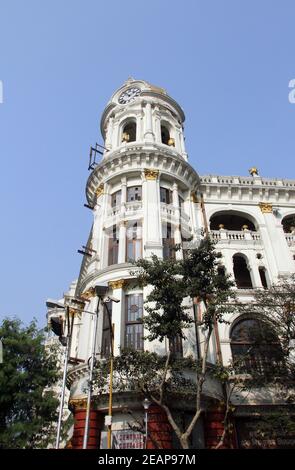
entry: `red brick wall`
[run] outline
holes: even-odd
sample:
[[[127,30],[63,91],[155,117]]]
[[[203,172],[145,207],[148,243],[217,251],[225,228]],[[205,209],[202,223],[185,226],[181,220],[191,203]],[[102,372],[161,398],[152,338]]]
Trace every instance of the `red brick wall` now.
[[[151,405],[148,411],[148,433],[149,435],[147,443],[147,449],[153,449],[157,448],[156,442],[159,448],[168,449],[172,449],[172,429],[168,421],[167,416],[164,410],[160,407],[156,405]]]

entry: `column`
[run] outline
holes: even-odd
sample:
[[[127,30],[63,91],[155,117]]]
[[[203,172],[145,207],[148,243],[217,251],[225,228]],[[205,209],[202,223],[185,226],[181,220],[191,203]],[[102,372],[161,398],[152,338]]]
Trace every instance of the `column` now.
[[[227,274],[231,275],[231,278],[234,282],[235,280],[235,279],[233,267],[233,254],[235,253],[230,250],[224,249],[223,248],[222,252],[224,259],[224,263],[226,271]],[[216,249],[218,250],[218,244]]]
[[[294,263],[292,259],[291,253],[286,242],[281,224],[277,222],[272,212],[272,205],[267,203],[260,203],[259,206],[263,215],[265,225],[261,226],[260,227],[261,236],[265,247],[265,255],[267,256],[271,272],[273,272],[275,277],[285,275],[290,275],[290,272],[294,272]]]
[[[114,302],[112,304],[112,323],[114,323],[114,356],[120,355],[120,348],[124,346],[125,330],[125,314],[124,316],[125,308],[125,298],[123,289],[125,281],[122,279],[109,282],[109,288],[112,289],[112,296],[120,301],[118,303]]]
[[[85,429],[86,409],[87,399],[76,400],[71,406],[73,407],[74,425],[73,435],[70,442],[70,445],[66,446],[74,449],[83,449],[83,441]],[[100,447],[101,432],[103,428],[104,424],[104,418],[102,413],[95,409],[91,408],[90,412],[89,427],[89,433],[87,449],[99,449]]]
[[[120,144],[119,139],[119,122],[117,121],[116,120],[113,124],[113,130],[111,138],[112,145],[111,143],[113,149],[117,148]]]
[[[136,141],[138,142],[142,141],[142,115],[140,110],[140,113],[137,114],[136,119]]]
[[[147,102],[145,108],[145,131],[144,136],[146,141],[150,142],[154,142],[154,137],[152,121],[152,110],[151,103],[149,102]]]
[[[162,142],[161,135],[161,115],[159,111],[159,107],[157,105],[155,108],[154,115],[155,135],[155,139],[157,143],[161,143]]]
[[[104,185],[100,185],[99,189],[98,198],[102,198],[98,201],[101,201],[102,208],[101,211],[102,221],[105,221],[107,217],[107,213],[110,208],[110,197],[108,193],[109,189],[109,186],[106,182]],[[104,226],[102,226],[101,233],[101,238],[99,251],[100,255],[100,268],[102,269],[108,265],[108,246],[109,238],[104,229]]]
[[[177,183],[174,183],[172,189],[172,196],[173,206],[175,210],[175,215],[176,223],[174,229],[174,241],[176,245],[182,245],[181,227],[180,212],[179,204],[178,187]],[[176,251],[176,259],[181,259],[183,258],[182,247],[180,250]]]
[[[185,160],[189,159],[188,158],[185,148],[185,143],[184,139],[183,130],[180,134],[181,148],[182,155]]]
[[[158,175],[160,171],[152,169],[145,169],[143,176],[143,182],[142,186],[143,190],[143,211],[144,215],[143,228],[143,244],[146,251],[145,253],[148,258],[153,253],[161,257],[163,252],[162,241],[162,233],[160,207],[160,192]]]
[[[125,176],[121,178],[121,217],[124,218],[125,216],[126,209],[127,195],[127,179]]]
[[[122,219],[119,223],[119,248],[118,259],[118,263],[125,263],[126,261],[126,235],[127,229],[126,225],[127,223],[123,220]]]
[[[248,269],[249,269],[253,285],[254,288],[263,288],[261,280],[257,263],[257,260],[255,252],[251,251],[247,252],[248,260]]]
[[[110,117],[107,127],[105,143],[105,147],[110,150],[112,149],[112,144],[113,126],[113,121],[114,121],[113,117]]]

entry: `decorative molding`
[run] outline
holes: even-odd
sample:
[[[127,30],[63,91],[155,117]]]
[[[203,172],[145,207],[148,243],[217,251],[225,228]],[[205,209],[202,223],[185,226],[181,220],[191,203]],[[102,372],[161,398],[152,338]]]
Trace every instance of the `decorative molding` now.
[[[260,209],[262,213],[272,213],[272,207],[273,207],[271,203],[266,203],[260,202],[259,205]]]
[[[69,408],[71,408],[75,410],[75,411],[79,409],[80,410],[86,410],[87,406],[87,399],[85,398],[75,399],[73,398],[69,400]]]
[[[158,176],[159,172],[159,170],[151,169],[144,169],[144,174],[146,179],[149,180],[156,180]]]
[[[110,288],[114,290],[117,289],[122,289],[126,284],[126,280],[122,279],[119,280],[111,281],[108,282],[109,289]]]
[[[97,189],[96,189],[95,193],[98,199],[103,193],[104,195],[104,185],[102,184],[101,183]]]
[[[95,296],[95,289],[96,288],[92,287],[82,293],[80,296],[83,300],[88,301],[93,297]]]

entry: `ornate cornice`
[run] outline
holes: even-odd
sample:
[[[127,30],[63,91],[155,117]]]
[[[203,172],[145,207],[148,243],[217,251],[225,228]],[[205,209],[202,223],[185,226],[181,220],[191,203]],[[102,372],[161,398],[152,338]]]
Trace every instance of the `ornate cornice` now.
[[[121,279],[119,280],[109,281],[108,284],[109,288],[113,289],[121,289],[126,285],[126,281],[125,279]]]
[[[272,205],[273,204],[269,203],[260,202],[259,205],[260,209],[262,213],[272,213]]]
[[[155,180],[157,179],[159,174],[159,170],[151,169],[146,169],[148,168],[144,169],[144,174],[146,179],[149,180]]]
[[[96,288],[92,287],[82,293],[80,296],[83,300],[88,301],[93,297],[95,296],[95,289]]]
[[[199,185],[199,177],[194,169],[177,151],[174,147],[166,146],[162,144],[152,144],[152,149],[146,149],[143,143],[131,142],[126,148],[109,152],[94,169],[89,176],[86,187],[86,193],[88,204],[92,205],[96,205],[96,190],[103,184],[110,181],[115,176],[121,178],[127,175],[131,172],[143,173],[145,169],[151,169],[171,178],[179,184],[180,182],[191,190],[195,190]]]

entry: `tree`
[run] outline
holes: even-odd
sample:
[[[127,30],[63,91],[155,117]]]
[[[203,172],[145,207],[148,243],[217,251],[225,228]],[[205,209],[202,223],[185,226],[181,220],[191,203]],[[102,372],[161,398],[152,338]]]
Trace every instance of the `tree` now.
[[[152,387],[146,383],[142,387],[142,392],[165,411],[169,422],[177,436],[183,448],[189,448],[189,438],[196,424],[203,412],[202,399],[203,386],[207,375],[212,372],[212,367],[208,368],[208,354],[210,341],[217,324],[225,321],[225,315],[233,311],[235,295],[232,289],[233,283],[228,276],[218,270],[219,265],[218,256],[214,249],[214,244],[208,236],[202,240],[197,248],[186,251],[184,259],[178,261],[171,259],[163,260],[154,255],[149,260],[145,259],[139,260],[136,264],[139,269],[137,273],[137,281],[142,286],[151,286],[152,290],[147,296],[145,311],[148,313],[144,318],[144,322],[149,332],[148,339],[163,341],[166,337],[170,346],[161,373],[161,379],[157,386]],[[195,369],[195,381],[185,379],[179,367],[176,375],[172,373],[175,363],[172,353],[172,346],[175,338],[185,338],[185,329],[189,327],[191,323],[195,323],[196,330],[201,330],[204,340],[203,350],[200,360],[191,360],[190,367]],[[171,394],[167,393],[171,387],[171,376],[179,389],[180,381],[185,385],[182,390],[189,388],[195,404],[193,417],[185,430],[181,429],[171,410],[168,399]],[[191,315],[191,309],[183,300],[190,299],[192,304],[195,298],[202,307],[202,318],[197,319]]]
[[[243,331],[245,344],[239,346],[238,354],[234,355],[232,363],[220,369],[220,377],[228,390],[226,402],[225,429],[231,424],[228,418],[234,409],[232,398],[234,392],[246,396],[251,393],[257,397],[264,397],[267,393],[276,397],[277,405],[272,407],[266,414],[262,414],[255,424],[255,434],[258,440],[269,440],[286,435],[291,436],[294,443],[295,435],[295,423],[294,414],[295,394],[295,274],[272,285],[269,289],[260,289],[255,291],[253,301],[244,305],[240,304],[240,312],[246,321]],[[224,434],[220,441],[219,446],[223,444]]]
[[[58,377],[57,366],[57,355],[55,351],[51,351],[44,345],[45,337],[44,330],[39,330],[35,319],[28,326],[24,326],[19,319],[3,319],[0,329],[0,334],[3,344],[3,362],[0,366],[0,448],[23,448],[46,447],[52,438],[52,434],[55,430],[55,424],[57,420],[58,401],[51,387],[55,386]]]

